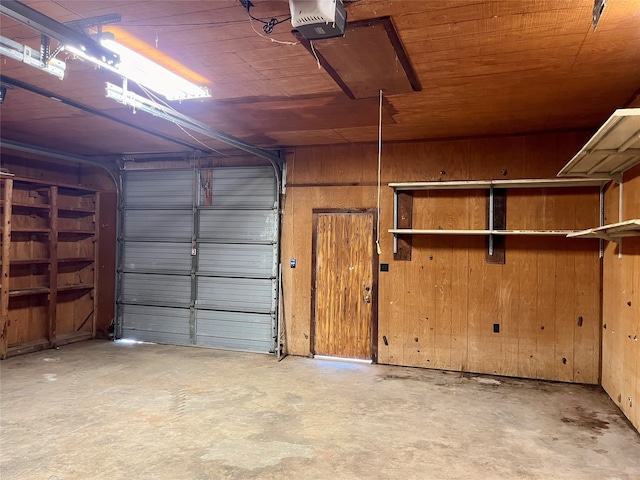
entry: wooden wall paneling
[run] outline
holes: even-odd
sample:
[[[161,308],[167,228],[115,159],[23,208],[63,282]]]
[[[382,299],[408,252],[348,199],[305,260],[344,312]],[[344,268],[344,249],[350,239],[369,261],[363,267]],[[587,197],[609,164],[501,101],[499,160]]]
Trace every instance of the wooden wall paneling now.
[[[569,381],[574,381],[574,372],[576,365],[574,346],[575,323],[578,292],[578,281],[576,277],[579,261],[577,257],[582,244],[574,239],[561,238],[556,241],[562,241],[563,250],[556,252],[556,268],[555,272],[556,280],[555,293],[556,291],[555,313],[553,317],[555,321],[555,327],[553,343],[555,347],[547,367],[550,373],[554,372],[560,380]],[[563,229],[568,228],[575,224],[577,208],[572,194],[561,191],[554,196],[554,209],[547,212],[547,216],[554,225],[564,225]],[[593,262],[597,267],[597,259],[593,258]],[[595,298],[600,298],[597,292]]]
[[[393,189],[383,186],[381,201],[381,262],[389,264],[389,272],[379,272],[378,338],[379,362],[551,379],[572,378],[574,367],[582,372],[582,359],[574,363],[574,308],[580,308],[575,291],[556,292],[556,283],[574,288],[577,266],[586,270],[585,279],[597,268],[597,248],[590,257],[569,247],[571,241],[561,237],[507,237],[507,265],[486,265],[484,236],[414,236],[411,262],[393,262],[391,228],[393,220]],[[329,208],[369,208],[375,205],[375,148],[370,145],[297,148],[290,161],[283,231],[283,258],[297,258],[298,266],[284,274],[287,335],[299,338],[289,338],[290,354],[308,354],[309,330],[311,272],[305,264],[311,260],[312,209]],[[383,149],[382,182],[508,178],[549,178],[567,160],[562,156],[575,150],[577,134],[465,140],[386,145]],[[545,191],[509,191],[507,210],[508,228],[548,228],[553,225],[571,228],[576,222],[589,221],[574,205],[585,202],[584,209],[597,208],[597,188],[583,196],[557,194],[557,189]],[[486,228],[486,191],[461,192],[414,192],[413,227]],[[568,317],[568,324],[557,323],[557,315]],[[493,333],[493,323],[500,325],[500,333]],[[593,333],[580,326],[582,335]],[[555,217],[557,210],[567,218]],[[558,306],[560,299],[570,307]],[[562,309],[572,308],[568,316]],[[595,246],[582,247],[587,252]]]
[[[3,186],[2,232],[2,238],[1,261],[2,259],[0,286],[0,358],[5,358],[7,354],[8,342],[8,334],[9,318],[8,314],[9,302],[9,276],[11,252],[11,221],[12,201],[13,179],[1,179]]]
[[[412,229],[413,209],[413,192],[406,192],[402,191],[397,193],[397,227],[400,229]],[[397,235],[397,250],[394,254],[394,261],[410,261],[412,257],[412,247],[413,235]]]
[[[516,306],[521,296],[520,287],[518,279],[520,262],[518,256],[523,252],[516,247],[514,255],[502,265],[493,265],[487,261],[485,248],[485,256],[486,268],[501,273],[498,308],[500,313],[500,332],[491,337],[499,339],[500,349],[500,355],[496,371],[503,375],[517,376],[519,361],[519,334],[520,324]],[[506,238],[503,244],[506,248]]]
[[[598,384],[600,380],[600,357],[601,299],[600,279],[601,275],[600,261],[598,257],[598,240],[584,239],[584,243],[578,244],[581,248],[576,252],[575,275],[576,303],[572,325],[574,332],[574,364],[573,381],[580,383]]]
[[[487,265],[484,256],[484,241],[483,237],[478,237],[469,252],[469,270],[468,303],[469,307],[468,320],[469,369],[476,372],[492,374],[497,373],[500,360],[501,341],[499,337],[500,333],[494,333],[494,324],[501,325],[501,315],[499,310],[500,298],[500,283],[502,275],[502,265]]]
[[[451,291],[449,299],[451,303],[451,342],[450,369],[458,371],[468,371],[468,326],[469,294],[468,290],[470,269],[469,268],[469,253],[475,239],[464,237],[452,238],[451,249],[449,253],[451,257],[449,266],[451,277],[450,285]]]
[[[297,258],[297,265],[295,269],[285,269],[289,273],[283,277],[283,289],[286,291],[296,285],[295,293],[291,299],[292,304],[289,310],[285,304],[285,309],[292,312],[291,322],[284,321],[287,329],[287,339],[290,349],[298,354],[309,355],[311,305],[311,289],[312,227],[313,209],[347,209],[351,208],[364,209],[376,208],[376,187],[354,187],[298,188],[288,183],[287,190],[286,210],[293,215],[294,222],[283,222],[283,234],[293,239],[293,243],[287,241],[282,246],[282,257],[286,259]],[[307,286],[300,288],[300,282],[304,282]],[[293,246],[292,250],[287,250],[287,244]]]
[[[640,238],[624,238],[622,248],[622,258],[619,257],[619,249],[615,243],[606,242],[603,271],[602,365],[602,386],[636,428],[640,431],[640,410],[637,405],[640,394],[640,291]],[[640,185],[640,168],[636,167],[624,174],[623,207],[623,219],[636,218],[640,215],[640,195],[637,190]],[[606,223],[618,221],[619,188],[616,184],[607,189],[605,196]]]
[[[93,262],[91,266],[92,270],[92,277],[90,282],[93,287],[90,293],[93,301],[90,322],[92,338],[95,338],[97,326],[97,316],[99,300],[101,293],[99,288],[100,268],[100,247],[101,231],[100,214],[101,210],[100,206],[101,202],[101,193],[96,191],[95,196],[93,223],[94,234],[93,257]]]
[[[116,220],[117,208],[115,192],[101,192],[96,227],[99,231],[101,245],[97,250],[99,258],[96,264],[97,274],[96,288],[99,292],[96,313],[96,336],[100,338],[109,338],[109,328],[114,319],[115,291],[115,258],[114,245],[116,245]]]
[[[424,283],[434,292],[431,307],[427,313],[430,325],[436,325],[430,335],[434,341],[433,359],[428,366],[432,368],[445,369],[451,369],[452,365],[453,309],[453,301],[452,294],[454,278],[450,269],[455,261],[455,253],[452,246],[453,238],[441,237],[432,238],[434,246],[426,260],[427,266],[435,274]]]
[[[46,295],[33,295],[27,296],[11,297],[9,303],[8,356],[19,350],[30,349],[37,346],[41,348],[49,344],[47,337],[48,335],[48,317],[49,303]]]
[[[545,270],[540,270],[538,262],[542,252],[538,252],[537,248],[533,250],[527,249],[523,251],[515,248],[517,241],[522,242],[523,239],[509,238],[506,243],[506,248],[508,252],[508,256],[505,266],[509,274],[513,274],[513,268],[517,269],[516,277],[518,284],[517,290],[514,285],[514,293],[517,291],[517,297],[511,307],[512,314],[516,315],[518,326],[518,367],[517,376],[528,378],[539,378],[539,367],[541,360],[538,350],[537,338],[540,327],[538,316],[548,317],[550,308],[553,315],[554,302],[550,301],[549,296],[545,291],[540,292],[540,285],[546,283],[539,277]],[[555,270],[546,272],[553,276],[544,280],[552,282],[550,286],[554,286]],[[537,307],[541,303],[548,310],[540,312]],[[523,246],[531,246],[531,238],[528,245]]]
[[[638,238],[634,238],[623,245],[623,259],[621,272],[622,286],[619,304],[619,324],[616,333],[620,349],[615,354],[620,367],[621,401],[618,403],[622,410],[640,431],[640,426],[637,421],[638,408],[633,405],[638,399],[635,394],[640,373],[637,369],[637,363],[638,349],[633,337],[637,335],[637,319],[640,309],[634,302],[640,300],[639,296],[633,289],[638,273],[634,256],[640,253],[640,242]]]
[[[403,365],[430,367],[435,364],[437,354],[438,314],[436,310],[437,268],[434,262],[428,259],[428,255],[435,258],[440,254],[437,239],[421,239],[423,247],[428,244],[428,248],[422,248],[419,256],[415,256],[409,265],[403,267],[404,273],[402,280],[395,289],[397,294],[394,301],[401,303],[398,307],[402,313],[401,322],[395,329],[396,334],[392,336],[394,344],[399,342],[402,352],[400,356]],[[401,263],[393,262],[396,269]]]
[[[635,239],[631,246],[628,251],[633,254],[632,277],[632,289],[634,295],[631,301],[633,306],[635,306],[635,311],[631,310],[631,326],[627,343],[626,351],[631,359],[635,358],[635,383],[632,375],[630,389],[634,404],[627,409],[628,417],[640,432],[640,407],[637,406],[640,399],[640,296],[640,241]],[[635,208],[640,209],[640,202],[637,202]]]
[[[50,186],[50,225],[49,248],[49,271],[50,275],[48,283],[50,288],[49,296],[48,329],[48,339],[51,344],[55,346],[57,323],[57,296],[58,274],[58,229],[59,225],[58,220],[58,186]]]

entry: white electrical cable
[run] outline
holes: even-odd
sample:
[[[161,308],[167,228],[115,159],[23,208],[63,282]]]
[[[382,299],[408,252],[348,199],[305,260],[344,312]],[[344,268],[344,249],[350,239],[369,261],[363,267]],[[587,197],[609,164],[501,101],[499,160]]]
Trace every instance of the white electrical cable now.
[[[318,69],[321,69],[321,64],[319,58],[317,54],[312,40],[309,41],[311,48],[312,52],[316,60]]]
[[[212,147],[199,140],[179,124],[173,120],[172,123],[176,126],[182,131],[196,142],[217,154],[227,157],[231,157],[231,156]],[[138,85],[141,89],[147,96],[151,100],[164,105],[173,112],[180,113],[169,104],[167,103],[140,84]]]
[[[376,241],[376,247],[378,255],[382,253],[380,245],[380,205],[381,183],[381,161],[382,139],[382,118],[383,96],[383,92],[380,88],[379,95],[379,113],[378,136],[378,158],[377,181],[377,218]]]

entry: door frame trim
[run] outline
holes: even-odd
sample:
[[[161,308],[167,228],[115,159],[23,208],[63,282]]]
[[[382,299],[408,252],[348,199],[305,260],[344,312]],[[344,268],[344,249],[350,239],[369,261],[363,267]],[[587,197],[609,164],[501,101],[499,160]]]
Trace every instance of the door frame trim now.
[[[312,213],[312,249],[311,256],[312,260],[311,281],[310,289],[311,293],[311,304],[310,327],[309,335],[311,356],[315,354],[316,318],[316,309],[317,305],[316,298],[317,264],[317,219],[320,214],[371,214],[373,218],[372,243],[372,300],[370,330],[370,351],[372,363],[377,363],[378,359],[378,289],[379,259],[377,253],[377,248],[375,243],[377,231],[377,210],[374,208],[348,208],[344,209],[330,208],[313,208]]]

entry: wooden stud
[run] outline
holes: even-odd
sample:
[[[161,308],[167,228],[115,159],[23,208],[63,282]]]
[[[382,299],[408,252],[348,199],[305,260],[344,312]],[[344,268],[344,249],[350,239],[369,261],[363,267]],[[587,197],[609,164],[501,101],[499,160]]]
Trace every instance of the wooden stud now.
[[[9,320],[8,315],[9,293],[9,276],[10,262],[11,240],[11,220],[13,179],[5,179],[3,216],[2,221],[2,259],[0,291],[0,358],[4,359],[7,355],[8,341],[7,333]]]

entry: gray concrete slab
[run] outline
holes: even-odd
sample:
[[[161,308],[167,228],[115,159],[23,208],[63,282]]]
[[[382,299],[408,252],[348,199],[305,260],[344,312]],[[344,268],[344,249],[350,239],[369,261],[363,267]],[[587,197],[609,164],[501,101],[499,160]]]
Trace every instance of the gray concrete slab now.
[[[9,359],[1,363],[0,435],[0,476],[3,480],[140,479],[636,479],[640,478],[640,435],[631,427],[599,387],[512,379],[387,366],[338,363],[291,356],[278,363],[270,356],[197,348],[154,345],[126,345],[96,340]]]

